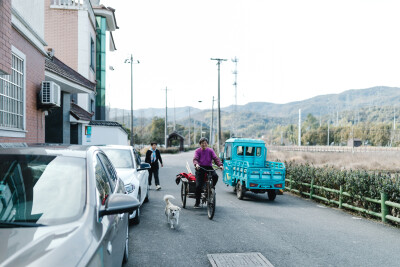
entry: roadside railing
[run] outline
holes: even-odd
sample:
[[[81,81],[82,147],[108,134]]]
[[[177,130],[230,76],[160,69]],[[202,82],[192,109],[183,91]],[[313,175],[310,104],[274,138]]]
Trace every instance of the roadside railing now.
[[[283,151],[290,151],[313,152],[352,152],[357,153],[378,152],[398,152],[400,151],[400,147],[385,147],[363,146],[358,147],[340,146],[269,146],[268,144],[267,148],[270,150]]]
[[[400,209],[400,204],[394,202],[388,201],[388,195],[385,193],[381,193],[381,199],[375,199],[366,197],[362,197],[357,195],[352,195],[348,193],[343,191],[343,187],[341,184],[339,190],[316,185],[314,185],[314,179],[311,180],[311,183],[300,182],[296,182],[296,183],[309,188],[309,192],[304,192],[300,190],[292,188],[292,185],[295,181],[291,179],[286,179],[286,190],[292,191],[301,195],[307,196],[311,199],[315,198],[316,199],[323,201],[329,204],[334,204],[338,205],[339,209],[345,208],[353,210],[370,215],[380,218],[384,223],[388,222],[388,220],[400,223],[400,218],[393,216],[389,214],[389,207]],[[343,201],[344,197],[349,197],[381,205],[381,213],[377,212],[367,209],[357,207],[352,203],[347,203]],[[318,195],[314,193],[315,189],[321,190],[333,193],[337,195],[338,200],[330,199]]]

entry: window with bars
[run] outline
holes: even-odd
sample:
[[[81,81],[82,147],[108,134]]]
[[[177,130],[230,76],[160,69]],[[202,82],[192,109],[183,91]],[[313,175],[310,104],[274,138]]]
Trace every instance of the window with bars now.
[[[12,71],[11,75],[0,75],[0,128],[18,129],[23,130],[24,128],[24,77],[25,73],[24,66],[24,60],[13,53],[12,56]]]

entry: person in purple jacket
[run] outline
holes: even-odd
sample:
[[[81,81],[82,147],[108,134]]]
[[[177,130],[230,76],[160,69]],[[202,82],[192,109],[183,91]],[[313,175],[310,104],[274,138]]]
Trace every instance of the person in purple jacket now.
[[[209,170],[213,170],[212,161],[214,161],[216,165],[220,167],[221,171],[223,169],[223,165],[220,160],[215,153],[214,150],[208,147],[208,138],[203,137],[199,140],[200,148],[196,149],[194,155],[193,162],[196,169],[196,174],[195,172],[196,180],[196,200],[194,208],[200,208],[200,203],[201,191],[204,184],[204,177],[206,173],[202,168]],[[213,175],[213,182],[215,187],[218,180],[218,176],[214,170]]]

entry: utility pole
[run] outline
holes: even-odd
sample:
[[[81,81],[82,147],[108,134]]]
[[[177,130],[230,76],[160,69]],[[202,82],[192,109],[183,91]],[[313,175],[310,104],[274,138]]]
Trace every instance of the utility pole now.
[[[131,123],[130,132],[131,130],[130,137],[130,145],[132,146],[134,145],[133,134],[133,66],[134,62],[133,60],[133,56],[131,53],[130,58],[125,59],[124,63],[129,63],[131,67],[131,118],[130,125]],[[138,64],[140,63],[139,60],[136,60],[137,65]]]
[[[195,118],[193,121],[193,143],[196,144],[196,140],[195,137],[196,139],[195,125]]]
[[[217,112],[218,118],[217,116],[218,124],[218,138],[217,143],[218,145],[217,150],[218,156],[220,151],[221,133],[221,126],[220,109],[220,67],[221,61],[227,61],[227,59],[215,58],[211,58],[211,60],[215,60],[217,61],[218,71],[218,114]]]
[[[176,113],[175,108],[176,110],[175,103],[175,98],[174,100],[174,124],[173,129],[175,133],[176,129]]]
[[[235,58],[231,61],[235,63],[235,71],[234,69],[233,73],[235,77],[235,80],[233,84],[235,88],[235,98],[234,115],[235,119],[231,120],[233,121],[233,136],[236,136],[236,130],[237,112],[237,74],[238,74],[237,70],[237,66],[238,60],[235,55]]]
[[[328,119],[327,124],[328,122],[327,133],[327,146],[329,146],[330,145],[329,140],[329,133],[330,119]]]
[[[191,119],[190,110],[190,106],[189,108],[189,124],[188,122],[189,129],[189,133],[188,144],[190,148],[191,142],[191,124],[190,126]]]
[[[210,140],[210,144],[212,147],[213,143],[213,137],[214,139],[213,131],[214,115],[213,116],[214,102],[214,97],[213,95],[212,104],[211,119],[210,135],[209,142]]]
[[[167,89],[167,87],[164,89],[161,90],[165,90],[166,100],[165,116],[165,148],[167,148],[167,145],[168,131],[167,127],[168,123],[167,107],[167,91],[171,89]]]
[[[301,109],[299,109],[299,116],[298,129],[299,127],[298,132],[298,146],[301,146]]]
[[[395,111],[395,107],[393,107],[393,130],[395,130],[396,126],[396,120]]]

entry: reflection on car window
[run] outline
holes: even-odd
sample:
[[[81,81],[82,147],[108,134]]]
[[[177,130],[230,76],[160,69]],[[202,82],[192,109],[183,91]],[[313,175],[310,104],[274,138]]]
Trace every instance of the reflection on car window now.
[[[136,160],[136,168],[139,168],[141,163],[141,159],[139,155],[139,154],[134,151],[132,152],[134,153]]]
[[[230,160],[231,159],[232,149],[232,144],[227,144],[226,150],[225,157],[226,160]]]
[[[244,147],[242,146],[237,146],[237,155],[240,155],[238,156],[243,155],[244,149]]]
[[[98,155],[100,159],[104,166],[107,173],[110,178],[109,183],[110,181],[112,191],[114,190],[117,179],[117,175],[115,170],[112,164],[104,154],[100,153]]]
[[[111,188],[110,186],[108,177],[106,172],[98,157],[95,157],[95,167],[96,185],[99,196],[99,200],[101,205],[105,205],[105,203],[108,197],[111,193]]]
[[[255,148],[253,147],[246,147],[246,151],[245,155],[248,156],[254,156]]]
[[[21,155],[0,155],[0,221],[31,222],[41,224],[49,225],[69,222],[78,218],[82,213],[85,205],[86,193],[86,163],[85,159],[80,158],[57,156]]]
[[[131,153],[129,150],[116,149],[104,148],[101,150],[103,150],[114,166],[116,168],[134,168]]]

